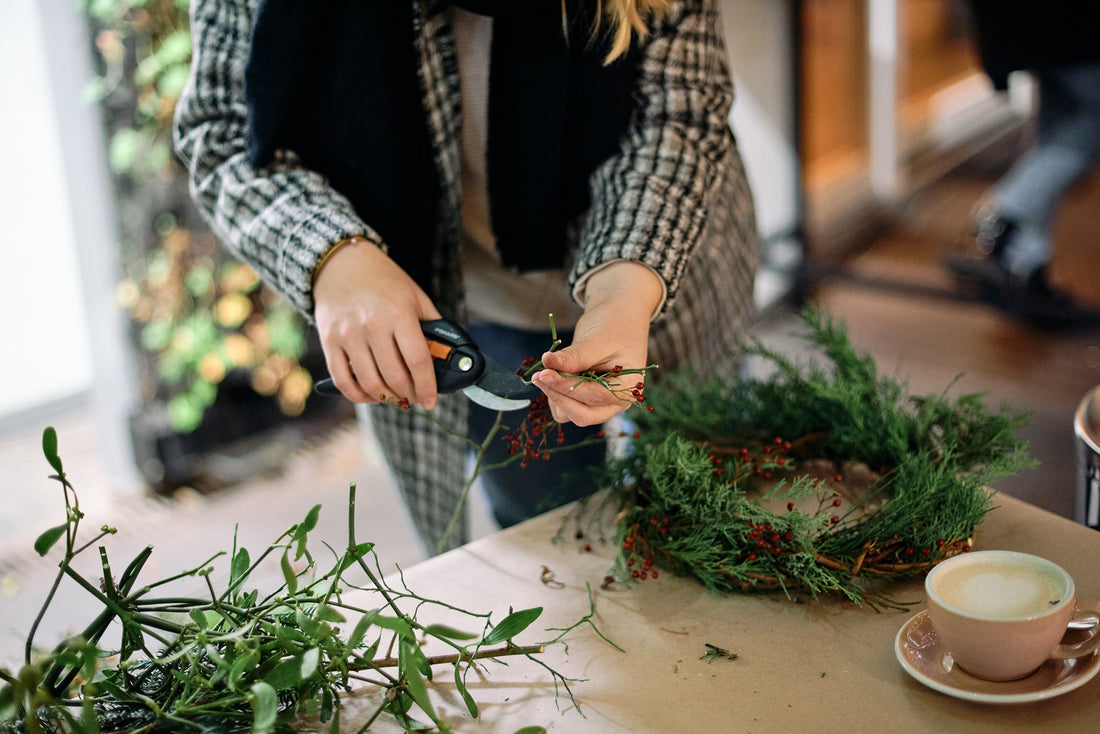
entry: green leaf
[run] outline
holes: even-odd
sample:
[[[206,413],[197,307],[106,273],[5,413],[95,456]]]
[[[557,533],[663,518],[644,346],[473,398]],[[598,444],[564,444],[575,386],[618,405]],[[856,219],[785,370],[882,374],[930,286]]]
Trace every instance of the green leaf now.
[[[315,618],[321,621],[341,623],[346,621],[346,617],[335,608],[326,604],[322,604],[316,611]]]
[[[320,659],[320,648],[314,647],[307,650],[300,656],[300,676],[303,681],[313,676],[317,669]]]
[[[546,734],[546,729],[541,726],[533,725],[524,727],[516,731],[515,734]]]
[[[402,619],[379,615],[375,618],[374,623],[380,627],[396,632],[402,637],[408,639],[414,639],[414,635],[410,626]]]
[[[231,691],[236,691],[238,685],[243,678],[254,670],[260,659],[260,650],[253,648],[238,657],[232,662],[228,678],[228,686]]]
[[[307,515],[298,528],[298,532],[303,533],[312,531],[316,526],[322,506],[321,504],[315,504],[309,511]]]
[[[132,166],[141,143],[141,138],[136,130],[129,128],[123,128],[114,133],[109,144],[109,162],[111,170],[116,174],[125,172]]]
[[[446,625],[438,624],[427,625],[424,631],[428,634],[454,640],[459,640],[474,639],[479,636],[475,633],[471,633],[455,629]]]
[[[11,721],[15,719],[18,714],[18,709],[15,699],[14,685],[6,685],[0,688],[0,721]]]
[[[175,65],[165,70],[157,81],[156,87],[159,94],[164,97],[173,98],[177,98],[181,93],[185,85],[189,75],[189,67],[181,64]]]
[[[206,266],[196,266],[186,273],[184,280],[186,289],[192,296],[199,297],[207,293],[214,286],[214,274],[211,268]]]
[[[306,546],[307,534],[315,528],[318,520],[321,505],[317,504],[308,512],[306,518],[296,526],[292,538],[292,542],[297,542],[297,547],[295,559],[299,559],[306,553]]]
[[[303,681],[301,673],[303,668],[301,656],[295,656],[281,661],[269,672],[264,677],[264,682],[276,690],[285,690],[293,688]]]
[[[454,665],[454,675],[456,688],[464,701],[468,711],[472,717],[476,719],[479,715],[479,709],[471,694],[469,693],[461,675],[461,667],[458,665]]]
[[[427,688],[418,666],[414,664],[405,666],[406,689],[417,705],[437,725],[441,723],[428,694]],[[402,658],[411,656],[415,659],[415,655],[419,650],[414,641],[403,640],[401,644]]]
[[[280,565],[287,588],[288,592],[292,595],[296,593],[298,586],[298,579],[293,569],[289,558],[288,551],[284,551],[280,561]]]
[[[356,649],[360,644],[370,626],[372,625],[380,610],[373,610],[363,615],[347,639],[346,648],[349,651]]]
[[[192,620],[200,630],[207,630],[209,626],[207,618],[204,612],[199,609],[192,608],[189,613],[189,615]]]
[[[253,721],[250,734],[270,734],[274,729],[277,719],[277,695],[275,689],[264,682],[257,682],[252,686],[249,702],[253,712]]]
[[[190,58],[192,50],[191,37],[189,30],[184,29],[174,31],[162,41],[156,52],[156,56],[163,65],[178,64],[186,61]]]
[[[251,563],[250,556],[246,548],[242,547],[235,556],[231,565],[231,575],[230,586],[238,586],[245,582]]]
[[[158,352],[168,347],[171,341],[172,335],[172,323],[170,319],[163,318],[152,320],[142,328],[140,335],[142,347],[148,351],[153,352]]]
[[[485,645],[495,645],[511,639],[525,629],[538,618],[543,610],[541,606],[511,613],[488,633],[481,642]]]
[[[44,455],[51,466],[59,475],[64,473],[62,463],[57,451],[58,447],[58,441],[56,431],[53,427],[47,427],[43,432],[42,444]]]
[[[295,612],[295,623],[302,632],[310,638],[315,640],[319,637],[321,625],[318,621],[306,614],[305,611],[299,608]]]
[[[303,325],[296,311],[285,304],[280,304],[280,307],[274,307],[269,310],[266,324],[268,329],[271,350],[276,354],[294,359],[301,357],[305,350],[305,341]]]
[[[339,570],[342,571],[354,565],[373,550],[374,543],[370,542],[365,542],[357,545],[354,551],[346,553],[341,561]]]
[[[321,703],[318,716],[322,723],[330,720],[334,713],[335,705],[335,698],[330,688],[326,688],[322,691],[321,698]]]
[[[34,549],[40,556],[44,556],[63,535],[68,527],[67,523],[49,529],[42,533],[34,542]]]
[[[206,406],[199,401],[190,393],[186,393],[175,396],[169,400],[167,405],[170,425],[175,430],[181,433],[189,433],[195,430],[201,424]]]

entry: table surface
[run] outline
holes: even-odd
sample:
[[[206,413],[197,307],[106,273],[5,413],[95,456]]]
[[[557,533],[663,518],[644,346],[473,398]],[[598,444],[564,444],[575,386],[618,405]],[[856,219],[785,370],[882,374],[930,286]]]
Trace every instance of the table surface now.
[[[1045,732],[1093,732],[1100,723],[1100,676],[1077,689],[1047,700],[1011,705],[968,702],[934,691],[909,676],[895,659],[894,642],[900,627],[924,606],[923,586],[918,580],[892,586],[892,597],[916,604],[907,611],[877,611],[839,599],[801,599],[799,604],[781,594],[715,595],[693,581],[668,574],[636,584],[599,589],[615,553],[608,543],[584,552],[581,541],[550,542],[561,525],[564,507],[405,570],[404,581],[416,593],[475,611],[491,611],[497,623],[513,608],[544,607],[543,615],[514,642],[528,645],[554,638],[548,628],[569,626],[589,613],[588,584],[592,590],[598,630],[626,651],[619,652],[586,627],[578,628],[538,657],[564,675],[579,680],[571,685],[581,713],[558,695],[548,671],[529,661],[510,657],[507,665],[487,664],[482,678],[472,673],[466,682],[482,713],[478,722],[469,717],[453,685],[449,666],[431,686],[437,709],[456,730],[508,733],[531,724],[562,732],[634,733],[823,731],[1008,732],[1038,728]],[[1079,598],[1100,598],[1100,533],[1000,494],[974,537],[976,549],[1010,549],[1046,556],[1063,566],[1076,580]],[[370,697],[351,696],[343,717],[345,728],[365,709]],[[737,654],[736,659],[702,659],[708,642]],[[543,582],[544,566],[558,583]],[[389,731],[386,723],[376,722],[371,731]]]

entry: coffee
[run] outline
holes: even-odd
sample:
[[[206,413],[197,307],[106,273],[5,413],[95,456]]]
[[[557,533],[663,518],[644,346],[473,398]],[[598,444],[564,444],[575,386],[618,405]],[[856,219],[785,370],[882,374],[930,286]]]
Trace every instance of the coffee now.
[[[992,620],[1027,619],[1048,613],[1066,599],[1069,593],[1064,577],[1045,565],[1032,562],[1022,557],[1001,557],[994,560],[978,560],[958,563],[944,573],[937,574],[934,583],[935,593],[943,603],[964,613]]]
[[[1029,675],[1049,659],[1075,659],[1091,653],[1100,643],[1100,627],[1095,628],[1088,639],[1081,642],[1062,642],[1071,618],[1094,614],[1087,610],[1076,610],[1075,586],[1072,577],[1056,564],[1042,557],[1011,551],[991,550],[966,553],[944,560],[931,570],[925,580],[927,611],[938,640],[958,668],[973,676],[991,681],[1012,681]]]

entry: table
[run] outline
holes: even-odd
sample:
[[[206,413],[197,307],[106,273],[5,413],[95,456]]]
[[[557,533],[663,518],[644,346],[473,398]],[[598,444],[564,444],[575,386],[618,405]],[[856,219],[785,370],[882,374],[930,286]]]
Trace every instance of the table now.
[[[589,553],[578,540],[550,543],[567,508],[560,509],[406,569],[404,579],[418,593],[472,610],[493,611],[497,623],[509,610],[543,605],[543,615],[515,641],[524,645],[553,638],[546,628],[568,626],[590,612],[586,584],[592,585],[598,629],[627,652],[619,652],[584,627],[567,637],[568,651],[559,643],[538,656],[566,676],[587,679],[572,686],[583,716],[555,694],[550,674],[530,661],[511,658],[507,666],[490,665],[484,683],[468,678],[469,690],[482,709],[478,722],[468,717],[450,680],[450,668],[432,685],[436,705],[457,731],[512,733],[523,726],[540,725],[550,731],[616,733],[835,731],[979,732],[1085,732],[1100,726],[1100,676],[1076,690],[1044,701],[1011,705],[972,703],[935,692],[910,677],[895,659],[894,641],[899,628],[924,605],[920,581],[896,584],[894,598],[918,603],[910,611],[877,611],[839,599],[793,601],[781,594],[717,596],[693,581],[668,574],[633,585],[599,589],[614,554],[609,544],[595,544]],[[1100,598],[1100,533],[1012,498],[1000,494],[976,534],[975,548],[1018,550],[1048,557],[1066,568],[1076,580],[1079,598]],[[707,642],[738,654],[736,659],[702,659]],[[345,730],[362,702],[352,696],[344,716]],[[556,588],[541,579],[544,565],[563,586]],[[391,731],[378,723],[370,731]]]

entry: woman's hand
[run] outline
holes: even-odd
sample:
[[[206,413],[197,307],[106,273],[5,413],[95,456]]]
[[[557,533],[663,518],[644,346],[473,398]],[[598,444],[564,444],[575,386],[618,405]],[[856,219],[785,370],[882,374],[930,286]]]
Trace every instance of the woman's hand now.
[[[332,255],[318,273],[314,285],[315,318],[328,368],[334,383],[349,400],[362,403],[377,403],[387,399],[404,399],[430,410],[437,404],[437,391],[432,359],[420,325],[421,320],[440,319],[440,314],[426,294],[404,271],[373,243],[365,241],[346,245]]]
[[[541,359],[545,368],[534,375],[531,380],[548,396],[552,417],[559,422],[570,422],[583,426],[602,423],[631,406],[631,401],[612,393],[604,386],[586,381],[578,384],[576,378],[563,377],[563,374],[579,374],[585,371],[608,372],[618,366],[633,368],[646,366],[650,319],[663,294],[663,287],[657,275],[648,267],[635,262],[621,261],[609,265],[589,277],[585,310],[576,327],[572,344],[562,349],[544,354]],[[633,383],[644,382],[643,373],[624,377]]]

